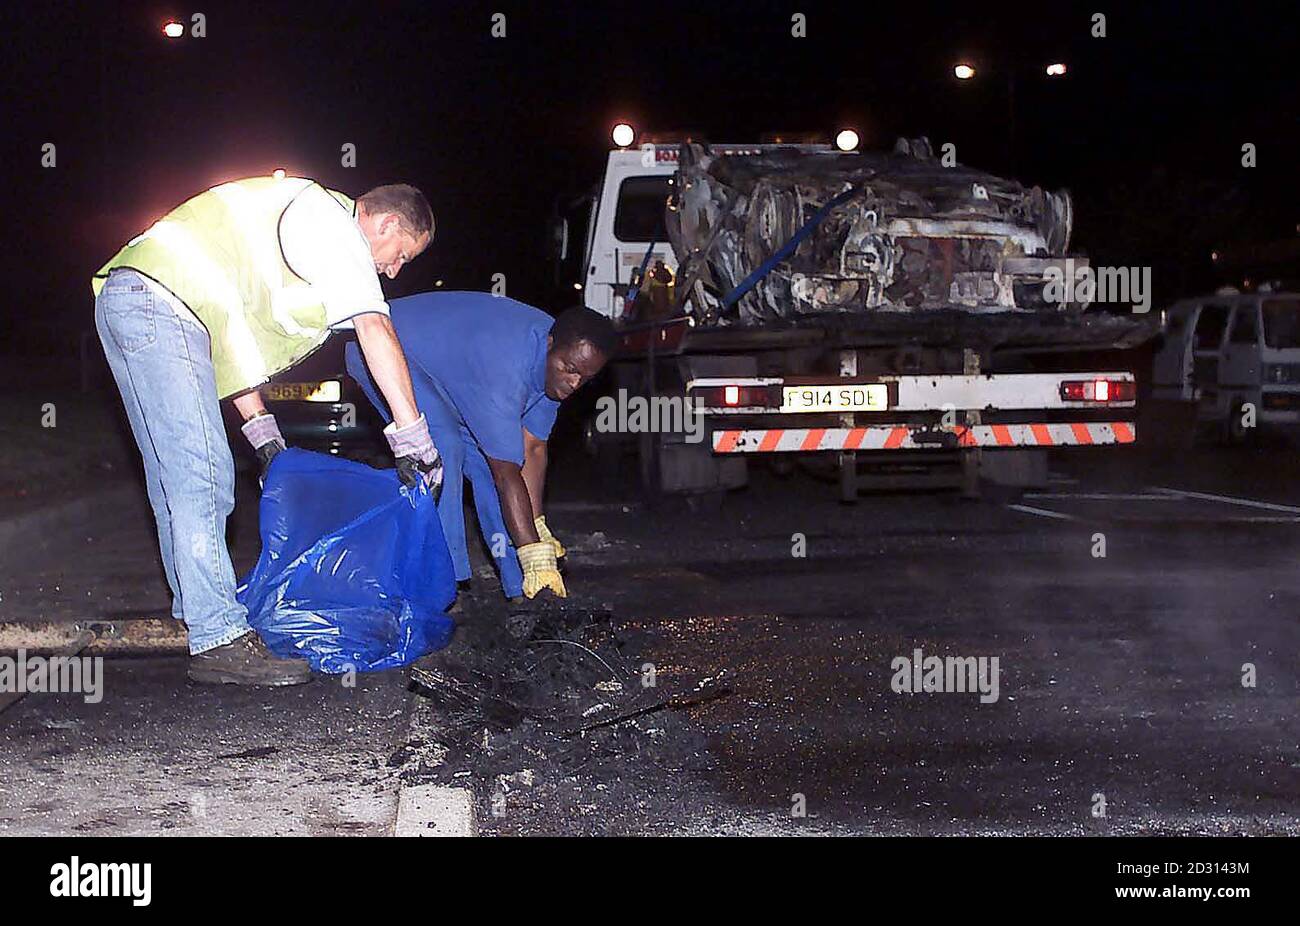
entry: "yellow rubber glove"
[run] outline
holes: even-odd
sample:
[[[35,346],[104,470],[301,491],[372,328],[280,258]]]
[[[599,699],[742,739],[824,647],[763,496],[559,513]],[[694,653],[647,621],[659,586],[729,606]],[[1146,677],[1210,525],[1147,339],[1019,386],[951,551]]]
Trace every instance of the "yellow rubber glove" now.
[[[549,542],[553,546],[557,560],[564,557],[567,554],[565,549],[550,531],[546,523],[544,515],[536,518],[534,523],[541,541]]]
[[[567,592],[557,566],[555,551],[551,543],[544,540],[525,545],[516,549],[523,574],[523,592],[527,598],[532,599],[544,588],[548,589],[558,597],[567,597]]]

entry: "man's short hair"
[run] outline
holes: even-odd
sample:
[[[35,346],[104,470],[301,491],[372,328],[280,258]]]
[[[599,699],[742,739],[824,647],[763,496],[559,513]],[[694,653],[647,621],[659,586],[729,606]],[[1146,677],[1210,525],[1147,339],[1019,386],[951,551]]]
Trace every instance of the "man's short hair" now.
[[[417,238],[427,233],[432,237],[434,230],[434,220],[431,208],[423,193],[415,187],[407,184],[390,184],[377,187],[361,195],[357,201],[371,215],[385,212],[397,215],[403,227]]]
[[[609,318],[588,308],[581,306],[576,306],[562,312],[556,319],[551,329],[552,349],[567,347],[583,341],[587,342],[608,359],[616,352],[619,344],[619,337]]]

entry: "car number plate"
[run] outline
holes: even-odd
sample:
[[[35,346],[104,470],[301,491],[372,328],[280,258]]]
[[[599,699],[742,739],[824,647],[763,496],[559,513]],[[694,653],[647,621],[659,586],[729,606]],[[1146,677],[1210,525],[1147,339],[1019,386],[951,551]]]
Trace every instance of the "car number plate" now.
[[[887,410],[888,406],[888,388],[885,383],[873,384],[783,386],[782,412],[836,412]]]
[[[341,397],[341,383],[336,380],[308,383],[269,383],[261,388],[266,399],[272,401],[293,401],[338,402]]]

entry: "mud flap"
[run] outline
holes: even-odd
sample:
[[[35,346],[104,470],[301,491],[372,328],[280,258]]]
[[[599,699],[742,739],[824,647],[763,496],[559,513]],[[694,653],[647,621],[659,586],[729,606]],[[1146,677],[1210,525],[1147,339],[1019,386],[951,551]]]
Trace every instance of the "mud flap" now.
[[[672,493],[690,493],[706,491],[727,490],[744,486],[747,482],[747,466],[745,460],[737,457],[714,455],[707,444],[664,443],[661,447],[661,475],[664,491]]]
[[[981,485],[987,484],[1001,487],[1021,489],[1046,487],[1048,480],[1048,464],[1047,451],[1042,449],[986,450],[977,452],[976,466]]]
[[[697,444],[666,440],[674,435],[645,435],[641,443],[643,484],[650,493],[668,495],[688,495],[724,491],[746,485],[748,479],[747,462],[739,455],[714,455],[708,440]]]

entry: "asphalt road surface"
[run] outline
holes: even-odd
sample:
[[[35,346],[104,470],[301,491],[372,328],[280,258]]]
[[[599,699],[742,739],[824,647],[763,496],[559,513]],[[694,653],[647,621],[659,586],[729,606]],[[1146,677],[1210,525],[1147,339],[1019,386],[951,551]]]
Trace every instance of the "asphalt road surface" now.
[[[1300,832],[1300,570],[1300,496],[1295,453],[1271,447],[1236,451],[1208,448],[1157,460],[1132,449],[1086,451],[1054,460],[1052,486],[1011,502],[970,502],[945,493],[879,495],[842,506],[830,484],[761,472],[713,513],[641,505],[629,486],[599,489],[588,460],[557,456],[548,522],[569,548],[569,610],[609,614],[634,647],[626,656],[668,689],[709,688],[713,696],[661,708],[580,738],[563,753],[524,728],[447,745],[439,706],[409,691],[404,671],[371,676],[352,689],[324,679],[297,690],[260,692],[192,687],[184,679],[184,656],[110,663],[104,701],[94,706],[68,696],[30,695],[1,714],[0,832],[381,832],[402,781],[447,780],[475,787],[486,833],[1238,834]],[[6,572],[0,620],[167,612],[146,518],[110,510]],[[899,692],[896,658],[983,658],[988,682],[996,658],[997,690]],[[494,582],[480,575],[467,595],[466,622],[499,619]],[[239,567],[257,553],[249,490],[233,530]]]

